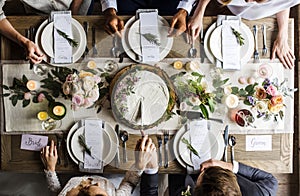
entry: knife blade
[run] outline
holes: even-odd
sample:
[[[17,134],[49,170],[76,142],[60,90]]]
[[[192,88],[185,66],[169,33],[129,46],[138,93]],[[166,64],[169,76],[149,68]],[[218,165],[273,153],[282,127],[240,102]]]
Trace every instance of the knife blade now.
[[[92,26],[92,46],[93,56],[96,56],[98,53],[96,46],[96,30],[94,26]]]
[[[200,53],[201,63],[204,63],[204,61],[206,57],[206,56],[204,48],[204,39],[203,24],[200,32]]]
[[[115,167],[119,168],[120,159],[119,154],[119,144],[117,150],[115,157]],[[116,124],[115,127],[115,131],[118,137],[119,137],[120,133],[119,126],[119,124]]]
[[[183,111],[177,110],[177,114],[182,115],[180,116],[184,116],[191,120],[196,119],[204,119],[204,117],[202,113],[201,112],[193,111]],[[223,123],[223,120],[221,119],[214,118],[210,118],[206,120],[216,121],[215,122]]]
[[[86,36],[87,43],[84,54],[83,53],[83,58],[87,56],[89,51],[88,46],[87,48],[88,42],[88,27],[89,25],[87,21],[84,21],[83,24],[84,29]]]
[[[229,133],[228,126],[227,124],[224,131],[224,145],[225,143],[224,152],[223,160],[226,162],[227,162],[227,155],[228,143],[229,135],[228,131]]]

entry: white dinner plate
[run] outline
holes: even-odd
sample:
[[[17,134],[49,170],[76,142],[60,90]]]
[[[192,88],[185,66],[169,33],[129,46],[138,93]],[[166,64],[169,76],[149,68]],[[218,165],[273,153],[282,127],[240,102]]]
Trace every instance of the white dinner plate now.
[[[132,16],[126,23],[124,27],[124,30],[122,34],[122,45],[124,50],[129,57],[130,58],[135,61],[140,63],[142,62],[141,58],[138,58],[138,56],[141,56],[140,41],[137,41],[136,37],[140,35],[135,33],[140,30],[139,29],[139,20],[136,20],[136,16]],[[166,43],[164,49],[162,45],[160,48],[160,60],[164,59],[167,56],[171,49],[173,44],[173,38],[171,37],[167,37],[165,36],[168,31],[169,25],[167,21],[162,17],[158,15],[158,20],[159,30],[162,36],[161,37],[161,43]],[[134,38],[130,37],[129,33],[133,36],[134,34]],[[166,37],[166,40],[162,40],[163,37]],[[134,28],[131,30],[132,26]],[[138,39],[140,40],[140,36]]]
[[[184,124],[176,133],[174,137],[173,144],[173,148],[174,154],[176,158],[176,159],[179,163],[181,165],[185,168],[186,168],[186,163],[184,162],[179,154],[179,143],[182,136],[186,131],[184,127]]]
[[[197,149],[200,157],[206,156],[206,154],[210,154],[211,159],[215,159],[219,160],[222,158],[224,150],[224,142],[222,137],[216,137],[212,132],[208,132],[208,133],[205,137],[204,142],[201,149]],[[192,166],[193,166],[193,164],[191,158],[191,153],[189,149],[187,147],[182,141],[182,138],[184,138],[188,140],[190,140],[190,132],[185,132],[181,137],[179,142],[178,147],[179,154],[184,162],[189,165]]]
[[[221,61],[223,60],[221,51],[222,49],[221,37],[222,27],[221,25],[216,28],[216,23],[213,23],[208,29],[205,35],[204,42],[204,48],[206,55],[210,61],[214,64],[216,63],[216,58]],[[242,45],[240,50],[241,64],[243,65],[247,63],[250,59],[253,54],[254,46],[254,40],[253,35],[251,31],[248,26],[243,23],[241,23],[240,28],[240,32],[245,39],[244,40],[244,45]]]
[[[160,44],[159,48],[160,52],[160,59],[162,59],[168,54],[172,47],[173,39],[172,37],[168,37],[168,31],[169,27],[168,23],[164,18],[160,17],[158,21],[158,30],[160,39]],[[129,44],[132,49],[136,54],[141,55],[142,55],[141,46],[140,24],[140,20],[136,20],[131,26],[128,32],[128,38]]]
[[[72,160],[78,165],[79,161],[83,161],[83,152],[81,147],[78,142],[78,135],[84,132],[84,120],[82,120],[75,123],[70,130],[67,137],[67,150]],[[119,144],[118,138],[113,128],[106,122],[104,124],[103,145],[104,146],[103,153],[103,162],[104,166],[110,163],[114,158],[118,148]]]
[[[75,132],[71,138],[71,149],[75,158],[81,162],[84,162],[84,148],[80,145],[79,141],[79,137],[80,135],[84,134],[85,128],[83,125],[82,127],[78,128]],[[102,159],[104,163],[109,163],[110,155],[110,150],[112,146],[111,141],[110,135],[106,132],[108,131],[103,130],[102,141],[101,148],[103,149],[102,156],[103,159]]]
[[[45,20],[39,27],[36,34],[35,41],[38,46],[46,55],[45,59],[44,60],[48,63],[54,66],[66,66],[71,64],[58,64],[50,63],[50,58],[54,58],[53,41],[53,22],[48,23],[48,20]],[[73,18],[72,19],[72,26],[73,38],[78,42],[78,46],[72,48],[73,60],[74,63],[78,61],[81,57],[85,50],[87,44],[85,31],[79,22]]]

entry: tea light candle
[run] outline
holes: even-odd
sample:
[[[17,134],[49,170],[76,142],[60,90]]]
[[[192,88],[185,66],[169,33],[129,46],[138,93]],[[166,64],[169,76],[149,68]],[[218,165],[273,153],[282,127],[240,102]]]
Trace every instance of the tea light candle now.
[[[237,96],[233,94],[228,95],[225,99],[225,103],[228,108],[236,108],[238,106],[239,102],[239,100]]]
[[[27,87],[30,91],[37,90],[39,89],[41,85],[39,81],[31,80],[29,80],[26,85]]]

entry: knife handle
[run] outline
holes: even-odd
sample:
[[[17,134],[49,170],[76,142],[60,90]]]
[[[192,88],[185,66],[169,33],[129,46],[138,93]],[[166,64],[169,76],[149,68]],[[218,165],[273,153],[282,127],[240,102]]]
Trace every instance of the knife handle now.
[[[161,167],[162,165],[162,154],[161,150],[162,152],[161,146],[159,146],[158,151],[158,166]]]
[[[165,143],[165,154],[164,152],[165,160],[164,167],[167,168],[168,168],[168,143]]]
[[[123,142],[123,163],[126,163],[127,162],[127,158],[126,147],[126,142]]]

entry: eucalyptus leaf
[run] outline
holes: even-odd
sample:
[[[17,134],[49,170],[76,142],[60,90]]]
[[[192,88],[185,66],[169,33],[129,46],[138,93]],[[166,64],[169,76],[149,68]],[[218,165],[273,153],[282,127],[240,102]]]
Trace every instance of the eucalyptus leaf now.
[[[31,99],[27,100],[24,99],[22,103],[22,106],[23,108],[30,104],[30,100]]]
[[[22,79],[23,83],[26,84],[27,84],[28,80],[26,76],[24,75],[23,74]]]
[[[209,114],[207,109],[204,104],[200,104],[200,108],[203,115],[205,119],[208,119],[209,118]]]
[[[213,113],[215,109],[215,105],[213,99],[209,98],[208,101],[208,103],[210,111],[211,112]]]
[[[3,97],[7,97],[10,96],[10,93],[5,93],[4,92]]]
[[[14,95],[10,97],[11,101],[12,101],[12,105],[15,106],[16,106],[18,100],[18,96],[16,95]]]

